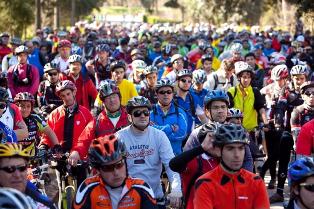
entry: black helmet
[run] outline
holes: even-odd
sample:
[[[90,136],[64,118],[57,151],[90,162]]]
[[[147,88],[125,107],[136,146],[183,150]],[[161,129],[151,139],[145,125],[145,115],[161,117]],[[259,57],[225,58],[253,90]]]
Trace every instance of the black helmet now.
[[[111,72],[118,68],[123,68],[125,72],[126,68],[126,63],[124,61],[120,60],[115,60],[117,61],[113,61],[110,65],[110,70]]]
[[[248,138],[247,133],[244,128],[240,125],[232,124],[220,124],[215,133],[215,139],[214,144],[217,146],[223,146],[227,144],[240,143],[247,144],[249,143],[249,139]]]
[[[203,125],[202,126],[197,136],[200,143],[202,143],[204,140],[207,134],[208,133],[212,132],[212,133],[216,132],[218,124],[219,123],[214,122],[212,123],[207,123]]]
[[[9,98],[9,95],[7,89],[3,87],[0,87],[0,101],[8,102]]]
[[[99,52],[106,52],[110,53],[111,50],[108,44],[99,44],[98,46],[97,44],[96,51]]]
[[[129,114],[131,114],[133,110],[134,109],[140,107],[147,107],[150,111],[151,107],[151,104],[149,100],[145,97],[141,96],[136,96],[132,98],[128,101],[128,102],[126,106],[126,109]]]

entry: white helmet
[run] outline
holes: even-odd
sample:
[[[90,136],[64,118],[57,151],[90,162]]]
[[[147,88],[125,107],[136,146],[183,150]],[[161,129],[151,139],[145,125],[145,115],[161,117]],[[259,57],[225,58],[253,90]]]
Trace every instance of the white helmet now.
[[[299,75],[303,75],[308,76],[308,72],[309,74],[307,67],[308,66],[302,65],[297,65],[293,66],[290,72],[291,76]]]
[[[201,69],[193,71],[192,75],[193,79],[193,82],[196,83],[202,83],[202,84],[207,80],[207,76],[205,71]]]
[[[232,52],[236,52],[241,53],[241,52],[243,48],[242,44],[238,43],[234,43],[231,47],[230,49]]]
[[[235,73],[238,77],[242,72],[249,72],[254,75],[254,72],[251,66],[247,63],[243,61],[237,61],[239,62],[235,62]]]
[[[35,209],[36,207],[28,198],[28,197],[19,191],[15,189],[11,188],[0,188],[0,208],[3,209]]]
[[[142,60],[134,60],[132,63],[132,68],[134,72],[134,70],[139,71],[144,71],[144,70],[147,66],[147,64]]]
[[[278,80],[283,79],[288,77],[289,73],[288,74],[288,69],[286,65],[282,64],[283,65],[278,65],[273,68],[271,72],[271,79],[275,81]]]

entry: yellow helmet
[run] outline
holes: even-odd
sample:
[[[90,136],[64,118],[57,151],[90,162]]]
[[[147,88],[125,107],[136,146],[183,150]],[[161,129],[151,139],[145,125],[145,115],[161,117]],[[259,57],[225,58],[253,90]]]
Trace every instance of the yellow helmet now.
[[[31,157],[31,149],[23,149],[23,146],[21,144],[13,143],[6,143],[4,144],[0,144],[0,157],[13,157],[15,156],[20,157],[27,158]]]

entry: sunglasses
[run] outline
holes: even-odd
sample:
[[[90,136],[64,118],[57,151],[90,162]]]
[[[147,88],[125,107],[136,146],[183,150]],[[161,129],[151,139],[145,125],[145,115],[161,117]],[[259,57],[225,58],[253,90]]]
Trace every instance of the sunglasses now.
[[[313,92],[307,91],[306,91],[303,93],[307,96],[312,96],[310,95],[314,96],[314,90]]]
[[[140,117],[143,113],[145,117],[146,115],[146,117],[150,115],[148,114],[150,114],[148,110],[142,110],[144,111],[139,110],[137,110],[133,112],[133,116],[136,117]]]
[[[0,109],[2,109],[6,108],[7,104],[5,103],[0,103]]]
[[[2,170],[8,173],[13,173],[17,170],[21,172],[23,172],[27,169],[27,165],[20,165],[18,166],[12,166],[4,167],[0,168],[0,170]]]
[[[158,94],[163,94],[161,95],[168,94],[172,94],[173,93],[172,90],[168,90],[166,91],[159,91]]]
[[[123,159],[114,164],[108,165],[103,165],[101,168],[102,171],[105,172],[112,172],[116,169],[121,169],[125,164],[124,160]]]
[[[189,82],[187,83],[192,83],[192,80],[183,79],[179,80],[184,83]]]
[[[48,73],[49,76],[57,76],[58,74],[58,72],[53,72],[55,73]]]
[[[311,192],[314,192],[314,184],[301,183],[300,186],[304,187],[305,189]]]

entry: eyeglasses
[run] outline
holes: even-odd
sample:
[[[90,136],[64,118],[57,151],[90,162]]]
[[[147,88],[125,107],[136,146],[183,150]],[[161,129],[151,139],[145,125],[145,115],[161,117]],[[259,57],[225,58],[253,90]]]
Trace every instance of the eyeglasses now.
[[[49,76],[57,76],[58,74],[58,72],[53,72],[55,73],[48,73]]]
[[[0,109],[2,109],[6,108],[7,104],[5,103],[0,103]]]
[[[184,83],[189,82],[187,83],[192,83],[192,80],[182,79],[179,80]]]
[[[314,192],[314,184],[302,183],[299,185],[305,188],[305,189],[311,192]]]
[[[121,160],[114,164],[108,165],[103,165],[101,168],[102,171],[105,172],[112,172],[116,169],[120,169],[125,165],[124,160],[123,158],[122,160]]]
[[[143,113],[145,117],[146,115],[146,117],[150,115],[148,114],[150,114],[148,110],[142,110],[144,111],[139,110],[137,110],[133,112],[133,116],[136,117],[140,117]]]
[[[172,94],[173,93],[172,90],[170,90],[164,91],[162,90],[157,93],[159,94],[163,94],[161,95],[168,94]]]
[[[13,173],[17,170],[21,172],[23,172],[27,169],[27,165],[20,165],[18,166],[12,166],[4,167],[0,168],[0,170],[2,170],[8,173]]]
[[[307,96],[312,96],[310,95],[314,96],[314,91],[310,92],[311,91],[306,91],[303,93]]]

